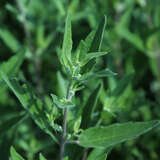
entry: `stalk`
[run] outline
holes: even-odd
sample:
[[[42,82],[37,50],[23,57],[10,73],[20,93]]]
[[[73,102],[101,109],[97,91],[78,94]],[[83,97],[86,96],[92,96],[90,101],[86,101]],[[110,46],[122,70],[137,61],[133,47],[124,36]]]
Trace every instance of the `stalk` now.
[[[67,141],[66,137],[67,133],[67,120],[68,112],[68,108],[66,105],[66,108],[64,110],[63,125],[63,132],[61,137],[60,146],[60,160],[63,160],[63,158],[65,150],[65,145]],[[71,94],[72,88],[72,80],[71,80],[68,87],[66,98],[67,100],[71,100],[72,96]]]

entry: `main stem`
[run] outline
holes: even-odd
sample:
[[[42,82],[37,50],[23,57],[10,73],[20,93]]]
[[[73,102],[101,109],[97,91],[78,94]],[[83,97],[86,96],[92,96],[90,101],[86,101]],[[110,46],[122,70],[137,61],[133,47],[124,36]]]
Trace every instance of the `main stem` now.
[[[67,118],[68,112],[68,108],[67,105],[64,111],[63,126],[63,131],[60,144],[60,160],[63,160],[64,153],[66,140],[67,128]],[[66,99],[69,100],[71,99],[71,93],[70,95],[72,86],[72,81],[70,81],[67,92]]]

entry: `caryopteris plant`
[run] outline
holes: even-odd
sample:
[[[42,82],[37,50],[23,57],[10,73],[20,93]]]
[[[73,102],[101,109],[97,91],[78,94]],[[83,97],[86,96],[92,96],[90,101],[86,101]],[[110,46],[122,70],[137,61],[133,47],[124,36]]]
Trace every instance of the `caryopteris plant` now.
[[[60,93],[61,97],[51,93],[52,104],[47,102],[51,101],[49,97],[43,100],[38,99],[31,87],[28,83],[20,85],[18,78],[13,78],[24,58],[24,54],[20,53],[16,55],[7,62],[0,66],[0,85],[4,85],[3,82],[5,82],[19,100],[26,112],[44,132],[51,136],[52,139],[55,144],[54,146],[59,145],[59,154],[52,159],[63,160],[78,159],[87,160],[106,160],[108,152],[112,150],[115,145],[139,136],[149,131],[160,124],[158,120],[143,122],[136,122],[118,123],[107,126],[100,126],[100,123],[94,123],[94,113],[101,89],[103,87],[102,82],[98,83],[86,102],[76,101],[76,92],[84,89],[88,81],[108,76],[115,76],[116,74],[107,68],[102,70],[97,69],[96,62],[97,58],[107,54],[107,52],[101,52],[101,45],[106,24],[106,17],[103,18],[97,28],[88,35],[85,40],[81,40],[76,50],[72,52],[72,40],[71,19],[69,14],[66,19],[65,31],[62,48],[58,50],[58,57],[62,67],[63,73],[58,72],[57,76],[59,88],[58,92]],[[10,154],[10,160],[25,160],[16,151],[13,147],[11,147]],[[119,93],[124,91],[121,86],[116,88],[111,96],[111,98],[122,93]],[[125,87],[128,83],[130,78],[125,78],[125,82],[121,82],[121,85]],[[39,156],[39,160],[46,160],[41,153]],[[17,120],[18,122],[25,115],[20,115]],[[14,70],[10,70],[11,66],[13,66]],[[65,75],[65,79],[63,75]]]

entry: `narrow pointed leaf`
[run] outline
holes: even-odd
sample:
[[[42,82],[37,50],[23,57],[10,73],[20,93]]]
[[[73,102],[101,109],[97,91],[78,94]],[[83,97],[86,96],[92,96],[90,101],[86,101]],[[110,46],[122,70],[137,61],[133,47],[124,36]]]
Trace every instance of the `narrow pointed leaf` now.
[[[71,61],[71,57],[72,43],[72,37],[71,24],[71,20],[69,15],[68,15],[66,20],[65,29],[64,37],[63,41],[62,52],[62,57],[64,60],[65,65],[67,65],[69,60],[70,61]]]
[[[105,154],[106,157],[105,158],[106,158],[111,149],[112,148],[95,148],[94,150],[93,148],[93,152],[92,150],[87,158],[87,160],[96,160],[100,157],[102,157],[100,156]],[[105,160],[106,160],[107,159],[105,159]]]
[[[83,65],[87,63],[94,58],[95,58],[106,55],[107,54],[109,53],[107,52],[94,52],[92,53],[88,53],[83,61]]]
[[[104,69],[104,70],[96,72],[95,75],[95,77],[104,77],[113,76],[117,75],[117,73],[113,72],[109,69]]]
[[[130,122],[118,124],[114,124],[107,127],[93,127],[86,130],[82,132],[82,133],[79,137],[79,141],[80,141],[79,145],[85,147],[110,147],[119,143],[121,143],[131,139],[133,139],[147,132],[156,127],[160,124],[160,121],[154,120],[155,121],[141,122]]]
[[[111,96],[120,96],[127,87],[128,85],[131,81],[133,77],[133,74],[127,74],[129,75],[125,75],[118,83],[116,88],[112,91]]]
[[[24,59],[24,55],[26,55],[22,52],[20,53],[19,53],[16,55],[11,57],[8,61],[4,62],[1,64],[0,65],[0,71],[3,71],[7,76],[11,77],[16,75]],[[1,75],[0,77],[0,85],[1,85],[3,84]]]
[[[100,51],[102,41],[104,32],[106,25],[106,16],[104,16],[99,25],[97,29],[93,40],[90,48],[89,52],[95,52]]]
[[[39,156],[39,160],[47,160],[40,152]]]
[[[27,85],[20,86],[20,85],[16,79],[9,79],[1,70],[0,74],[5,82],[15,95],[18,99],[24,108],[29,114],[31,117],[40,128],[52,137],[55,142],[58,142],[56,138],[53,134],[52,132],[52,128],[51,128],[46,120],[46,118],[44,112],[44,107],[42,103],[34,94],[30,87]]]
[[[107,154],[104,154],[98,157],[97,158],[96,160],[106,160],[107,156]],[[93,158],[93,160],[94,160],[94,159]]]
[[[14,148],[15,147],[11,147],[10,150],[11,160],[24,160],[24,158],[20,155],[18,154]]]
[[[66,83],[67,85],[66,81],[62,75],[61,72],[57,72],[57,81],[58,85],[57,92],[58,90],[58,95],[62,97],[65,97],[67,92],[67,88],[66,85],[67,87]]]
[[[17,113],[15,113],[17,114],[13,117],[3,122],[1,119],[0,128],[0,136],[5,134],[7,131],[13,128],[23,120],[23,118],[25,118],[24,114],[22,115],[21,115]]]
[[[0,37],[3,41],[12,51],[16,53],[20,48],[21,46],[17,39],[12,35],[12,33],[5,29],[1,29],[0,27]]]
[[[87,129],[85,128],[89,127],[90,119],[91,121],[91,115],[94,110],[97,103],[97,98],[98,100],[100,90],[102,86],[102,83],[100,83],[93,92],[90,96],[86,104],[83,109],[81,124],[81,128],[83,129]]]

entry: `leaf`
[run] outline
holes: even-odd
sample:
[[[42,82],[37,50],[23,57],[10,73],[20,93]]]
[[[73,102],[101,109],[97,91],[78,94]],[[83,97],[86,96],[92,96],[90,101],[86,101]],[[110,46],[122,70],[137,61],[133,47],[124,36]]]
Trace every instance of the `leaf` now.
[[[91,119],[91,115],[94,110],[97,103],[97,98],[98,100],[100,89],[101,91],[102,83],[100,83],[95,89],[92,93],[88,99],[88,100],[84,107],[83,108],[82,118],[81,123],[81,128],[84,129],[88,128],[89,126],[90,121]]]
[[[146,48],[145,50],[145,47],[144,43],[140,36],[134,33],[132,33],[127,29],[123,28],[119,28],[118,27],[117,32],[120,36],[124,38],[128,41],[138,49],[143,52],[145,52]]]
[[[94,76],[97,77],[103,77],[114,76],[118,74],[114,72],[113,72],[109,69],[104,69],[104,70],[96,72]]]
[[[44,111],[44,107],[42,103],[34,94],[29,86],[25,84],[23,87],[19,85],[18,81],[15,79],[9,79],[1,70],[0,74],[5,82],[15,95],[18,99],[24,108],[29,114],[38,126],[45,132],[51,136],[54,141],[58,143],[57,139],[56,138],[53,134],[52,132],[53,132],[51,128],[46,120],[47,118],[43,116],[45,116]]]
[[[87,64],[84,65],[84,66],[81,68],[81,73],[83,75],[83,74],[88,73],[92,71],[96,63],[96,58],[94,58],[88,62]],[[85,76],[85,75],[84,75]]]
[[[93,127],[86,130],[82,132],[79,137],[79,145],[85,147],[110,147],[119,143],[125,142],[126,141],[137,137],[147,132],[156,127],[160,124],[160,121],[156,120],[152,120],[154,121],[142,122],[131,122],[123,123],[119,124],[119,123],[111,125],[107,127]]]
[[[91,46],[91,44],[93,40],[95,35],[95,31],[93,31],[89,33],[85,40],[81,40],[79,44],[78,49],[80,50],[80,54],[79,57],[80,61],[84,62],[83,61],[83,60],[88,52],[89,52],[89,50]]]
[[[47,160],[40,152],[39,156],[39,160]]]
[[[58,85],[57,92],[58,90],[58,95],[62,97],[65,97],[67,92],[67,86],[66,88],[67,84],[66,86],[66,81],[62,75],[61,72],[58,71],[57,74],[57,81]]]
[[[7,120],[3,121],[1,119],[0,128],[0,136],[6,134],[4,133],[11,129],[15,127],[22,121],[27,117],[23,116],[25,115],[23,114],[24,115],[16,113],[14,116],[15,117],[12,117]]]
[[[11,160],[24,160],[24,158],[19,155],[16,151],[13,146],[10,148],[10,150]]]
[[[112,71],[108,69],[106,69],[99,71],[94,73],[94,72],[84,74],[81,78],[81,81],[85,81],[90,79],[93,78],[98,78],[103,77],[114,76],[118,74],[114,72],[112,72]]]
[[[17,54],[16,55],[11,57],[8,61],[4,62],[0,65],[0,71],[3,71],[7,76],[11,77],[16,75],[24,59],[25,54],[22,52],[21,52]],[[0,86],[3,84],[1,75],[0,78]]]
[[[131,81],[133,77],[133,74],[127,74],[129,75],[125,75],[118,83],[116,88],[112,91],[111,96],[116,96],[117,97],[121,95],[128,86],[128,85]]]
[[[4,29],[0,28],[0,37],[3,41],[12,51],[16,53],[21,47],[21,46],[17,39],[13,36],[11,32],[10,32],[6,29]]]
[[[100,51],[102,41],[104,33],[104,32],[106,25],[106,16],[104,16],[99,25],[97,29],[93,40],[91,46],[89,50],[89,52],[95,52]]]
[[[97,158],[96,160],[106,160],[107,156],[107,154],[104,154],[98,157]]]
[[[56,95],[52,94],[51,95],[53,102],[53,104],[57,107],[61,109],[63,109],[67,107],[74,107],[75,106],[72,102],[65,100],[67,99],[57,97]]]
[[[71,58],[72,42],[72,37],[71,24],[71,20],[69,14],[68,14],[66,19],[65,30],[63,42],[62,49],[62,55],[61,55],[63,59],[65,65],[68,66],[69,64],[67,63],[71,62]]]
[[[94,149],[92,150],[94,151],[91,151],[87,159],[88,160],[96,160],[100,157],[104,157],[105,154],[105,160],[106,160],[107,156],[111,149],[112,148],[96,148]]]
[[[86,56],[82,63],[84,65],[94,58],[95,58],[106,55],[107,54],[109,53],[107,52],[92,52],[94,53],[90,53],[86,54]]]
[[[97,160],[100,156],[101,158],[101,155],[105,156],[103,155],[107,156],[105,157],[106,159],[108,154],[111,150],[111,148],[94,148],[90,153],[88,157],[87,156],[87,160]]]

